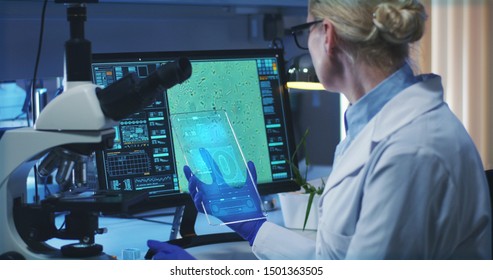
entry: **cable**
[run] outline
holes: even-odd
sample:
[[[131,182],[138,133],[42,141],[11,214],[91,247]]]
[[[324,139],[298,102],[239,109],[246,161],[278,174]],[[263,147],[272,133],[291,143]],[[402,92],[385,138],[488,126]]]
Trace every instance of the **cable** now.
[[[46,10],[48,0],[44,0],[41,17],[40,32],[39,37],[37,54],[35,64],[33,77],[31,85],[31,108],[33,115],[33,121],[37,116],[34,115],[35,111],[33,107],[34,105],[34,97],[36,84],[37,74],[39,63],[42,47],[44,30],[44,26]],[[29,117],[27,118],[28,124],[28,126],[30,126],[29,121]]]
[[[160,224],[169,225],[173,225],[173,223],[171,222],[167,222],[155,220],[145,218],[133,217],[131,218],[135,219],[140,220],[140,221],[156,223]]]
[[[39,37],[37,54],[35,64],[33,77],[31,85],[31,94],[30,98],[31,102],[31,110],[33,114],[33,125],[35,118],[38,116],[35,116],[34,101],[37,74],[39,63],[41,52],[43,39],[44,27],[45,17],[48,0],[44,0],[41,17],[40,32]],[[39,194],[38,190],[37,169],[36,165],[33,167],[34,171],[34,176],[35,196],[34,200],[37,204],[39,201]],[[30,128],[29,114],[27,111],[27,124]]]

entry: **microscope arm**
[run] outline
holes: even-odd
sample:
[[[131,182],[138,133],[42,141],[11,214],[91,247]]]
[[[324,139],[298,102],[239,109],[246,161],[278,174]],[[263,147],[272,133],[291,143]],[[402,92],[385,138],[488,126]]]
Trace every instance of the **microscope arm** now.
[[[100,102],[96,94],[97,86],[89,82],[67,82],[63,93],[48,103],[36,121],[35,126],[36,130],[55,130],[71,131],[75,130],[92,131],[97,131],[111,128],[119,124],[105,115],[101,108]]]

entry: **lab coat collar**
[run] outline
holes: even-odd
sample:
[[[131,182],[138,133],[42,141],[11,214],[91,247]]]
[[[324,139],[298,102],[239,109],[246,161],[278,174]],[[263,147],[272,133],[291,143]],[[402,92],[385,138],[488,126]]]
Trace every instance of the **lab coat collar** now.
[[[381,110],[366,126],[350,145],[342,155],[343,159],[337,160],[330,175],[326,184],[325,193],[332,188],[345,178],[358,171],[369,159],[372,149],[381,141],[419,116],[443,104],[443,90],[440,77],[435,75],[422,76],[423,80],[407,88],[388,102]]]

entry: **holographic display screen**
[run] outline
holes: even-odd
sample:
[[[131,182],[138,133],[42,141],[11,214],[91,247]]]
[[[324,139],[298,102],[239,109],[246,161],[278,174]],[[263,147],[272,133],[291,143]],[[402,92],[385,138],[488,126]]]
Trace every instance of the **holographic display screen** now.
[[[192,63],[192,76],[185,82],[173,87],[157,97],[154,104],[124,120],[116,127],[117,137],[114,147],[99,154],[98,159],[99,180],[102,188],[126,191],[148,191],[151,197],[187,192],[188,183],[183,173],[184,157],[174,136],[169,115],[212,110],[222,110],[227,113],[246,161],[254,161],[257,172],[259,193],[264,194],[295,190],[297,185],[293,182],[289,160],[294,150],[294,145],[291,124],[289,102],[284,75],[284,63],[281,49],[263,49],[259,50],[233,50],[135,53],[94,54],[92,66],[94,82],[101,86],[107,86],[129,72],[136,72],[140,78],[144,78],[162,64],[180,57],[187,57]]]
[[[179,149],[183,153],[186,164],[197,178],[198,190],[203,193],[202,208],[210,224],[215,224],[214,219],[210,219],[209,214],[225,223],[232,223],[257,219],[261,219],[265,217],[257,187],[240,147],[235,133],[227,113],[222,110],[213,110],[211,111],[199,111],[187,113],[171,114],[171,120],[174,137],[178,143]]]

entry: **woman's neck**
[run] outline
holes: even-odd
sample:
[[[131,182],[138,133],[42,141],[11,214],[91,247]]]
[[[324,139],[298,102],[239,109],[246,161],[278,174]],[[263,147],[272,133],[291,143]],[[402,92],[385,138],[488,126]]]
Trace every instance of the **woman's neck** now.
[[[341,92],[344,94],[351,104],[353,104],[374,88],[389,76],[392,74],[375,67],[371,67],[363,63],[358,64],[346,65],[341,86]]]

